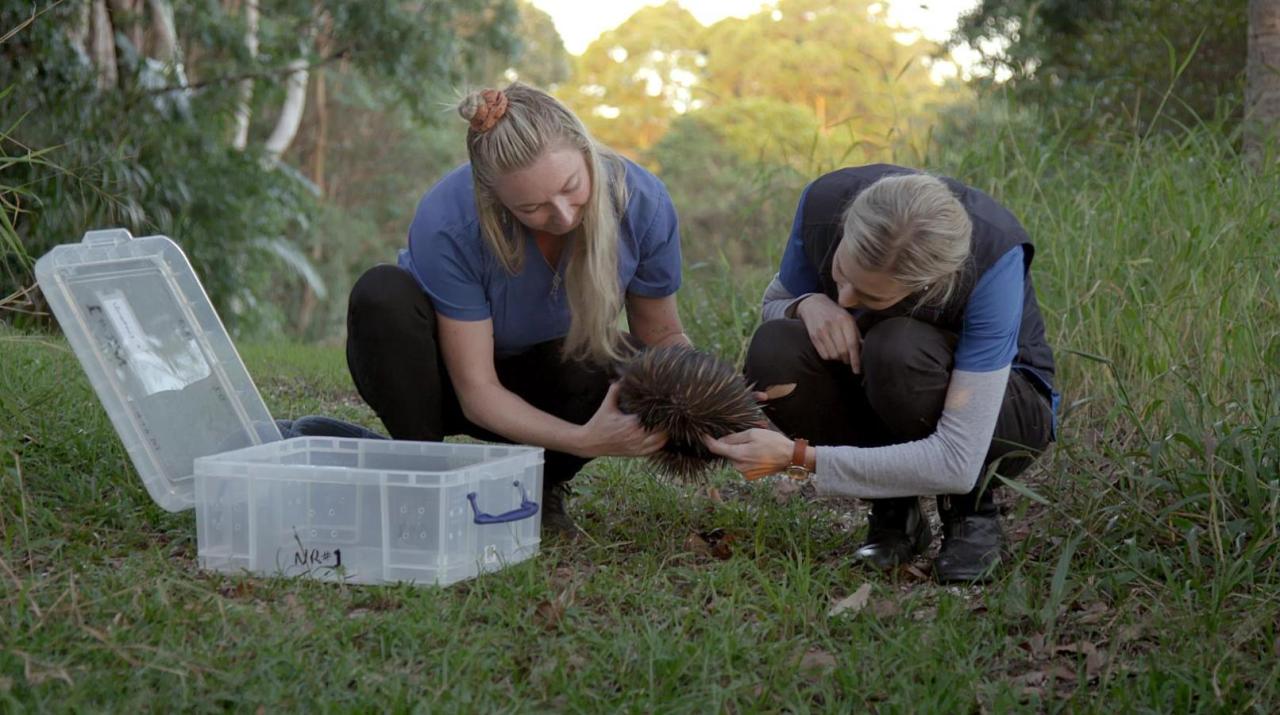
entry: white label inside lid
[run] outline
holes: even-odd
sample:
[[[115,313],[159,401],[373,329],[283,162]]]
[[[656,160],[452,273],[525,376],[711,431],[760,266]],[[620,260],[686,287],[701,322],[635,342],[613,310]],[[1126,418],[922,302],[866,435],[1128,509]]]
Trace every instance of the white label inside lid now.
[[[178,335],[167,336],[167,340],[147,335],[122,290],[98,294],[103,310],[117,337],[130,369],[137,378],[148,396],[160,392],[182,389],[209,376],[211,370],[194,341]]]

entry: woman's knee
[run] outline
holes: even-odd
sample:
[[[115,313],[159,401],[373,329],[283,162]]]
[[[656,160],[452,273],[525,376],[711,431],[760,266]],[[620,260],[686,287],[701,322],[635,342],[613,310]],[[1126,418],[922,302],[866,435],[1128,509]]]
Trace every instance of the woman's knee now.
[[[924,438],[934,430],[942,411],[949,382],[956,339],[954,335],[924,322],[905,317],[884,320],[867,332],[862,347],[862,364],[867,401],[896,439],[903,440]]]
[[[348,308],[348,321],[386,320],[400,314],[418,312],[413,309],[421,304],[429,306],[429,299],[412,274],[397,265],[382,264],[369,269],[358,278],[351,290]]]
[[[953,360],[956,337],[950,333],[927,323],[907,317],[896,317],[879,322],[864,336],[861,348],[861,365],[869,381],[887,383],[899,383],[925,377],[948,379]]]
[[[744,372],[749,382],[759,385],[795,382],[799,373],[803,372],[806,366],[812,368],[819,359],[802,321],[788,319],[766,321],[757,328],[749,345],[744,367]]]
[[[351,288],[351,300],[347,305],[353,311],[378,310],[408,302],[422,294],[422,289],[410,273],[398,266],[382,263],[364,272]]]

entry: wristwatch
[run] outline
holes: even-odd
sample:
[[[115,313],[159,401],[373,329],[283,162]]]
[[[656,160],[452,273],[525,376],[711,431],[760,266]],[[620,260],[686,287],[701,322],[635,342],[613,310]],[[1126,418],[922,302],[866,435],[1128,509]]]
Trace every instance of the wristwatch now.
[[[809,445],[807,440],[802,438],[796,438],[794,441],[794,447],[791,461],[784,472],[790,479],[797,481],[806,481],[811,477],[812,473],[806,465],[806,453]]]

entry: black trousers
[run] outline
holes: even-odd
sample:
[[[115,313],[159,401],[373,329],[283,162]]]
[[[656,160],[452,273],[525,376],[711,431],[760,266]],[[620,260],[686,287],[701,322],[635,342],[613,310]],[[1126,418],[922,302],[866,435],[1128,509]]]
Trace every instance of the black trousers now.
[[[952,368],[957,335],[908,317],[896,317],[879,322],[864,333],[861,351],[862,375],[856,375],[842,362],[824,360],[818,355],[801,320],[776,320],[763,323],[753,337],[745,364],[746,378],[757,386],[796,383],[795,392],[766,404],[765,414],[786,434],[807,439],[813,444],[873,447],[924,439],[934,432],[941,415]],[[1013,370],[1009,380],[992,441],[984,461],[984,470],[998,459],[997,474],[1011,478],[1024,471],[1052,439],[1052,416],[1049,400],[1021,371]],[[980,481],[970,494],[946,498],[962,513],[989,512],[995,509],[991,488]]]
[[[439,348],[436,315],[430,299],[410,273],[395,265],[378,265],[363,274],[354,285],[349,301],[346,350],[349,370],[360,395],[376,413],[394,440],[439,441],[448,435],[465,434],[484,441],[505,442],[510,441],[465,419]],[[586,423],[602,403],[617,368],[561,359],[562,339],[539,344],[519,355],[495,359],[496,372],[503,386],[540,410],[576,424]],[[590,459],[548,450],[545,455],[543,488],[570,480]]]

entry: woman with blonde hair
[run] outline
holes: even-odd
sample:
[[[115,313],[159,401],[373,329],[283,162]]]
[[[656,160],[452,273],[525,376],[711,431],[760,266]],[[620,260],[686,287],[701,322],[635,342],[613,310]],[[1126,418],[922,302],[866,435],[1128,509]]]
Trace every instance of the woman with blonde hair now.
[[[680,241],[675,211],[663,184],[649,172],[595,142],[573,112],[545,92],[516,82],[502,90],[488,89],[468,95],[457,108],[469,125],[466,139],[470,161],[442,178],[420,201],[397,266],[381,265],[366,272],[352,288],[348,317],[347,362],[358,390],[395,439],[437,441],[452,433],[544,447],[543,530],[575,537],[579,532],[565,510],[566,482],[594,456],[645,456],[663,447],[665,434],[645,432],[634,417],[620,413],[611,380],[617,363],[635,347],[687,343],[674,299],[681,279]],[[630,335],[618,329],[618,316],[625,309]]]
[[[1053,389],[1054,363],[1030,274],[1034,246],[1015,217],[985,193],[950,179],[941,179],[897,166],[875,165],[840,170],[817,179],[804,190],[779,271],[764,294],[763,323],[754,335],[746,362],[747,379],[762,387],[795,384],[795,390],[766,404],[765,411],[783,433],[757,428],[706,443],[750,478],[787,470],[811,474],[819,493],[870,498],[869,532],[856,556],[882,569],[909,561],[929,546],[932,534],[918,504],[919,495],[937,495],[944,539],[933,572],[941,582],[987,579],[1002,560],[1003,542],[991,473],[1009,478],[1021,473],[1052,439],[1057,395]]]

